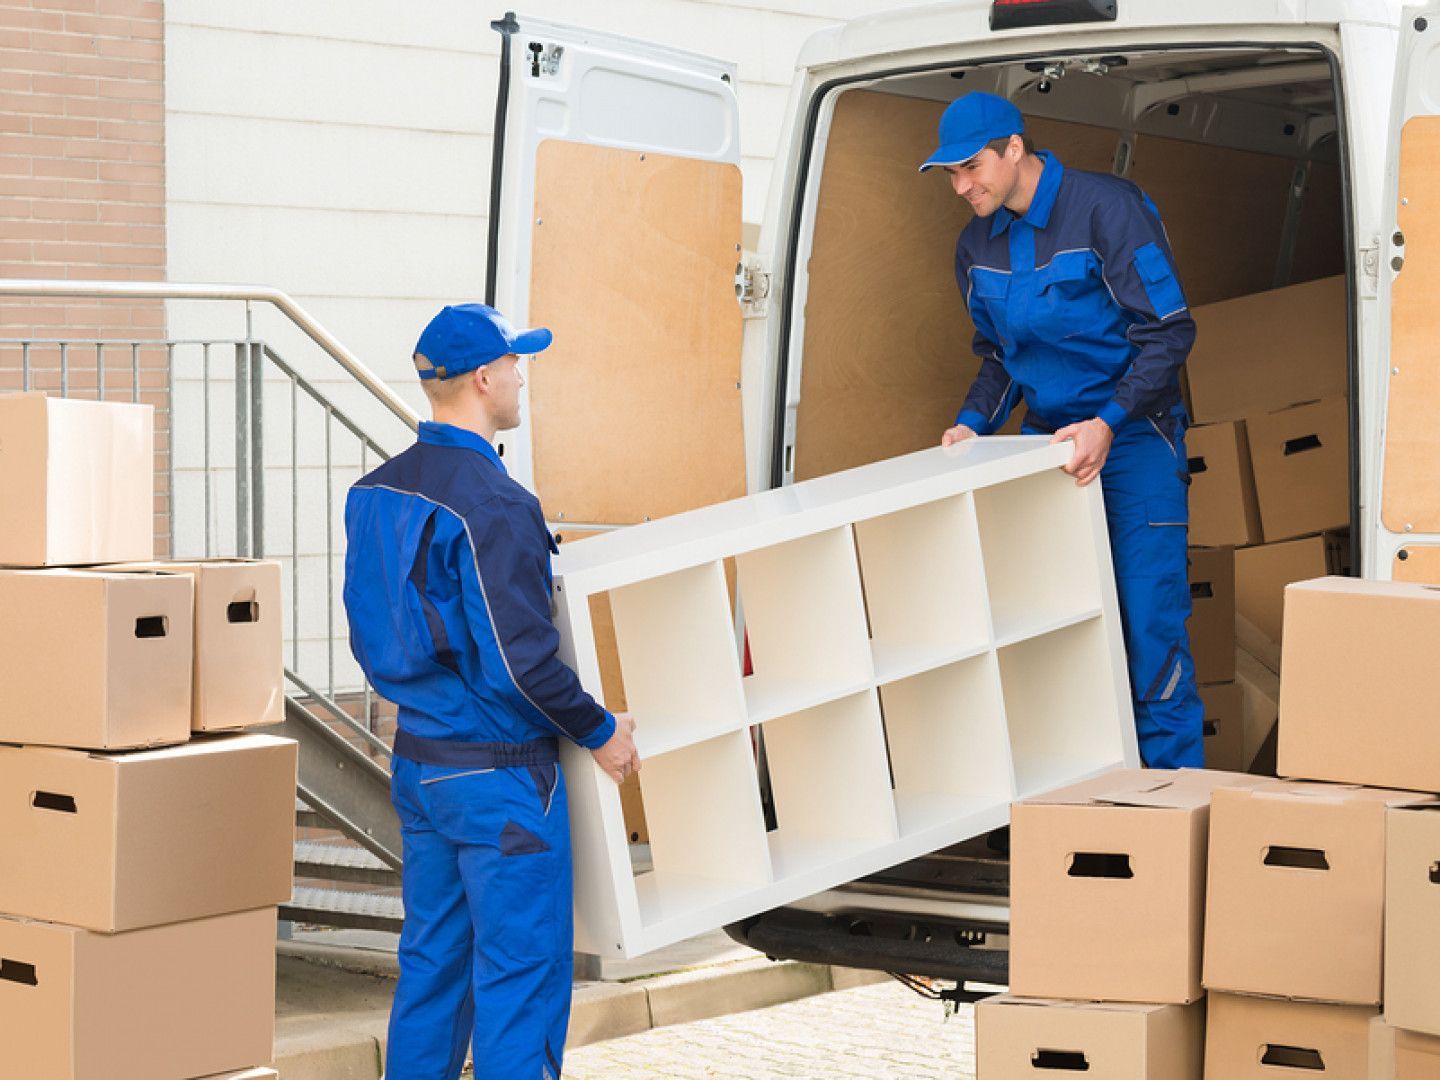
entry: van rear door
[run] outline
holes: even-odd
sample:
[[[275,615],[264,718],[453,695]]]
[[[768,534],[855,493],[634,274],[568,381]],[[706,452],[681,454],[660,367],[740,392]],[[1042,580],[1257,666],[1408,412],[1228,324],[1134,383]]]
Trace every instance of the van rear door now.
[[[492,25],[505,37],[492,188],[490,290],[494,303],[518,325],[551,327],[555,344],[528,364],[525,425],[502,440],[511,474],[537,491],[552,522],[601,525],[630,524],[742,495],[745,485],[740,379],[742,313],[734,292],[741,233],[741,183],[735,65],[600,32],[510,16]]]
[[[1407,8],[1402,19],[1386,173],[1380,292],[1382,313],[1388,313],[1389,365],[1384,375],[1384,434],[1379,517],[1371,537],[1374,559],[1366,558],[1369,574],[1440,583],[1440,343],[1440,174],[1440,3]]]

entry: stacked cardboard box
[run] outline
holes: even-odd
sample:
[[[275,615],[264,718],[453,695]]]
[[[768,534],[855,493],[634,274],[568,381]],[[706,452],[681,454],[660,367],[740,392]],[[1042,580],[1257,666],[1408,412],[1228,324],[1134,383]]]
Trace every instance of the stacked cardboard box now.
[[[1198,1080],[1202,1071],[1204,1010],[1201,968],[1211,790],[1221,785],[1251,786],[1263,781],[1240,774],[1194,770],[1116,770],[1096,779],[1016,803],[1012,810],[1010,995],[980,1003],[976,1012],[978,1075],[985,1078],[1035,1075],[1033,1069],[1073,1069],[1126,1080]]]
[[[51,399],[31,394],[0,397],[0,497],[11,517],[1,535],[0,611],[0,866],[0,1034],[7,1075],[64,1080],[189,1080],[197,1077],[274,1078],[261,1064],[273,1056],[275,906],[290,897],[296,752],[293,742],[255,733],[190,738],[196,732],[272,721],[281,672],[279,647],[219,644],[197,615],[209,590],[204,572],[161,563],[121,573],[93,569],[95,563],[153,559],[153,439],[149,406]],[[254,626],[260,587],[240,586],[225,600],[226,621]]]
[[[1440,700],[1431,671],[1434,642],[1440,629],[1440,594],[1424,586],[1331,577],[1291,585],[1285,590],[1283,668],[1279,697],[1278,762],[1280,774],[1298,779],[1241,791],[1217,790],[1213,807],[1205,975],[1211,1006],[1207,1068],[1214,1077],[1260,1075],[1253,1063],[1381,1080],[1440,1076],[1440,1005],[1434,991],[1434,970],[1440,959],[1440,780],[1440,736],[1433,721]]]
[[[1285,584],[1344,570],[1340,548],[1350,515],[1347,304],[1344,278],[1338,276],[1195,308],[1198,339],[1187,364],[1188,397],[1195,422],[1186,439],[1190,476],[1190,543],[1207,548],[1234,547],[1232,588],[1235,628],[1227,647],[1246,651],[1275,675],[1279,672],[1282,594]],[[1235,689],[1204,688],[1207,703],[1242,695],[1243,761],[1228,756],[1235,744],[1217,745],[1206,765],[1249,768],[1265,738],[1266,715],[1264,681],[1237,676],[1233,668],[1223,679],[1215,676],[1214,652],[1225,645],[1213,631],[1197,645],[1192,637],[1201,684],[1236,681]]]

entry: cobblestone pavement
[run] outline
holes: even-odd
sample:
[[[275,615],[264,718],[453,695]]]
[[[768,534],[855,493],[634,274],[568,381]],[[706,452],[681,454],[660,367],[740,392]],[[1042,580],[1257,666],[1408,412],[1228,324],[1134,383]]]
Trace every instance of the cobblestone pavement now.
[[[657,1029],[572,1050],[566,1054],[564,1080],[618,1080],[622,1078],[722,1078],[744,1080],[848,1078],[922,1080],[974,1080],[973,1008],[964,1006],[947,1021],[942,1005],[922,998],[897,983],[889,982],[824,994],[764,1009]]]

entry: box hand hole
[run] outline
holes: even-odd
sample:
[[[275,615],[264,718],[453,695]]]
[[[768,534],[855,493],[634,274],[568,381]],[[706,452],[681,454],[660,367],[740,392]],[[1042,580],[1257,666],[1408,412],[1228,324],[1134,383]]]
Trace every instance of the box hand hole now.
[[[252,600],[238,600],[230,603],[227,607],[227,622],[232,623],[253,623],[258,622],[258,603]]]
[[[1082,1072],[1089,1071],[1090,1066],[1083,1052],[1046,1049],[1039,1049],[1032,1052],[1031,1063],[1033,1068],[1039,1070],[1070,1071]]]
[[[20,985],[31,986],[37,986],[38,982],[35,965],[6,958],[0,958],[0,981],[12,982]]]
[[[1130,879],[1134,876],[1129,856],[1123,853],[1077,852],[1069,855],[1067,872],[1068,876],[1075,877]]]
[[[1214,591],[1212,582],[1192,582],[1190,585],[1191,600],[1202,599],[1211,599],[1214,595]]]
[[[1318,435],[1311,434],[1287,440],[1284,445],[1284,457],[1321,448],[1322,444]]]
[[[1203,721],[1203,737],[1208,738],[1213,737],[1218,733],[1219,725],[1217,721],[1212,719]]]
[[[168,632],[168,616],[147,616],[136,619],[135,628],[135,635],[136,639],[155,638],[164,638]]]
[[[47,791],[37,791],[32,793],[31,804],[33,808],[72,814],[78,813],[77,802],[73,796]]]
[[[1431,864],[1428,874],[1430,883],[1435,884],[1440,884],[1440,860]]]
[[[1321,1054],[1317,1050],[1278,1044],[1266,1044],[1261,1059],[1261,1064],[1283,1068],[1324,1071],[1325,1067]]]
[[[1330,867],[1324,851],[1319,849],[1273,845],[1268,847],[1263,861],[1266,866],[1321,870],[1328,870]]]
[[[1193,475],[1203,473],[1209,470],[1204,456],[1197,456],[1187,458],[1187,463],[1188,471]]]

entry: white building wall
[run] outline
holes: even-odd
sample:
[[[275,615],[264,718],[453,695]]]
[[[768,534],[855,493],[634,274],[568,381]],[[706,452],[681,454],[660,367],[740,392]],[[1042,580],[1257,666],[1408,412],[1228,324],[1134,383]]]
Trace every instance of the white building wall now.
[[[275,286],[290,294],[418,410],[424,411],[409,357],[419,330],[441,304],[483,298],[491,154],[500,36],[488,26],[505,8],[454,0],[167,0],[165,11],[168,276],[174,282],[242,282]],[[836,21],[903,4],[896,0],[534,0],[520,14],[624,34],[738,62],[746,235],[753,241],[763,206],[796,56],[806,37]],[[226,550],[234,531],[233,474],[223,473],[204,511],[203,387],[198,349],[177,352],[176,429],[177,553],[201,553],[207,531],[213,550]],[[297,548],[322,579],[327,536],[341,536],[339,521],[323,514],[325,439],[322,413],[301,413],[298,514],[291,514],[289,466],[272,470],[266,481],[276,508],[266,516],[266,552],[284,555]],[[404,446],[408,434],[283,319],[257,308],[255,330],[391,448]],[[233,462],[232,349],[212,350],[210,465]],[[168,324],[172,337],[243,337],[243,311],[209,304],[171,304]],[[326,594],[303,576],[299,619],[305,672],[328,675]],[[275,381],[266,388],[267,460],[289,463],[289,390]],[[329,460],[361,467],[354,441],[335,430]],[[348,658],[342,645],[337,679],[350,683]]]

